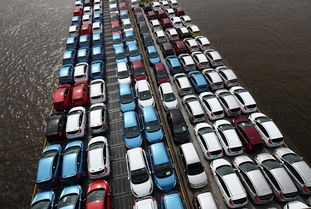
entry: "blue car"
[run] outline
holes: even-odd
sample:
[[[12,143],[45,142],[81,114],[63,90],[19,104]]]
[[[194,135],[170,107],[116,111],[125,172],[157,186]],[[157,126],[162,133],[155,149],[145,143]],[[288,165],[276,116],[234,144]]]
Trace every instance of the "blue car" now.
[[[66,42],[66,49],[69,50],[73,50],[77,49],[78,45],[78,38],[76,37],[67,37]]]
[[[84,165],[85,157],[84,146],[82,141],[72,141],[67,144],[64,150],[63,155],[62,177],[62,181],[67,184],[71,184],[73,183],[80,182],[83,178]]]
[[[128,19],[129,17],[129,15],[127,11],[125,10],[124,10],[120,12],[120,17],[121,21],[123,19]]]
[[[156,111],[154,107],[150,106],[148,106],[142,108],[142,114],[141,114],[144,132],[146,139],[151,143],[153,143],[161,141],[163,137],[163,132],[160,120],[159,119]]]
[[[135,61],[140,60],[142,59],[137,45],[136,43],[132,43],[128,45],[127,44],[127,48],[129,59],[131,62]]]
[[[183,71],[182,65],[180,61],[177,56],[173,55],[169,56],[166,57],[166,62],[169,68],[170,74],[173,75],[178,73],[182,73]]]
[[[135,110],[136,106],[134,93],[132,88],[130,84],[124,83],[119,85],[120,93],[120,108],[122,112],[133,111]]]
[[[156,46],[148,46],[147,49],[147,55],[150,63],[153,65],[160,62],[160,58],[158,53],[155,47]]]
[[[90,49],[88,48],[80,48],[77,53],[77,63],[88,62],[89,62],[90,56]]]
[[[67,65],[63,65],[59,70],[58,79],[59,77],[59,83],[62,84],[72,84],[74,81],[74,69],[73,65],[69,64]]]
[[[91,36],[89,35],[81,35],[79,38],[79,47],[82,48],[86,48],[90,47],[91,41]]]
[[[140,124],[139,119],[135,111],[129,111],[124,113],[123,114],[123,136],[125,143],[126,147],[130,149],[133,148],[141,146],[142,142],[141,128]]]
[[[92,61],[98,61],[99,59],[101,62],[104,58],[104,54],[105,54],[104,52],[104,48],[100,46],[95,46],[97,47],[93,47],[92,50]]]
[[[93,61],[90,66],[90,76],[91,80],[100,79],[104,79],[105,75],[105,69],[104,62],[102,61]]]
[[[61,165],[61,146],[58,144],[54,144],[46,147],[43,151],[40,158],[38,165],[36,180],[37,185],[40,189],[44,189],[49,188],[56,185],[58,183],[60,175]]]
[[[70,25],[75,26],[80,26],[82,21],[81,22],[81,17],[79,16],[73,16],[72,19],[72,24]]]
[[[168,154],[165,146],[164,143],[160,142],[158,143],[152,144],[148,150],[148,154],[150,161],[150,166],[153,176],[154,181],[157,187],[161,190],[170,190],[174,188],[176,184],[176,175],[172,164]]]
[[[131,44],[137,44],[136,38],[134,33],[131,29],[130,31],[126,31],[124,34],[124,39],[126,43],[127,46]]]
[[[32,201],[30,207],[30,209],[54,209],[56,205],[56,201],[55,194],[53,191],[44,191],[46,192],[41,192],[37,194],[36,195]]]
[[[121,34],[117,33],[116,33],[112,35],[113,47],[114,48],[118,46],[124,47],[123,46],[123,39]]]
[[[63,54],[63,62],[64,66],[66,64],[72,64],[74,65],[76,61],[76,50],[65,50]]]
[[[114,47],[115,53],[115,58],[117,63],[126,62],[128,62],[127,54],[126,53],[123,47],[124,46],[117,45],[119,46]]]
[[[104,41],[103,36],[101,33],[93,33],[92,36],[92,43],[93,47],[96,46],[102,46],[104,45]]]
[[[69,186],[64,188],[61,193],[58,201],[57,208],[60,209],[81,209],[82,207],[82,201],[83,203],[82,197],[83,191],[80,185],[76,185],[72,186]]]
[[[206,79],[202,73],[198,71],[192,71],[188,73],[188,75],[189,79],[195,91],[195,93],[199,94],[203,92],[205,92],[209,90],[208,87],[208,83]]]
[[[164,209],[184,209],[186,208],[182,199],[178,192],[173,192],[166,194],[162,196],[161,197],[161,208]]]
[[[101,12],[97,11],[93,13],[93,22],[98,22],[102,23],[103,21],[102,15]]]

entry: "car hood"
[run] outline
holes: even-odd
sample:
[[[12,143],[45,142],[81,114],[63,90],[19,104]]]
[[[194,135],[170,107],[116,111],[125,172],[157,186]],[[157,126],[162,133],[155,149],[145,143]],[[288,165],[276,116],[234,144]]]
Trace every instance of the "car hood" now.
[[[140,184],[134,184],[131,182],[130,181],[131,190],[138,195],[137,196],[137,197],[141,197],[149,195],[151,192],[152,194],[153,186],[152,180],[153,179],[149,178],[150,179],[145,182]]]
[[[141,133],[139,136],[132,138],[124,138],[126,146],[129,148],[133,148],[138,147],[141,145],[142,141]]]
[[[120,104],[120,105],[122,112],[130,111],[135,109],[135,103],[133,100],[132,102],[124,104]]]
[[[154,176],[155,181],[158,186],[159,187],[163,190],[169,190],[173,188],[176,184],[176,176],[174,172],[173,174],[165,178],[156,178],[158,177]]]
[[[223,179],[224,180],[226,185],[230,188],[232,194],[232,198],[235,199],[242,198],[247,196],[245,191],[237,175],[232,173],[224,176]]]
[[[308,164],[304,161],[300,161],[300,162],[293,163],[292,166],[296,168],[296,169],[302,177],[306,183],[309,188],[311,185],[311,169]]]
[[[154,101],[153,97],[147,100],[141,100],[139,99],[138,101],[141,106],[145,107],[150,106],[154,106]]]
[[[37,183],[39,183],[50,180],[52,177],[52,165],[54,158],[55,157],[51,157],[47,158],[44,158],[39,161],[38,169],[37,174]]]
[[[188,177],[189,183],[195,185],[203,185],[207,180],[207,176],[205,172],[202,172],[202,173],[195,175],[187,175]]]
[[[103,170],[105,166],[104,163],[103,152],[103,148],[98,148],[100,149],[95,149],[88,152],[88,166],[89,172],[97,172]]]
[[[175,101],[169,102],[164,102],[165,106],[169,109],[172,109],[178,106],[178,102],[176,99]]]
[[[146,132],[145,130],[146,137],[148,140],[148,141],[152,142],[156,142],[161,140],[163,137],[163,132],[161,127],[158,131],[152,132]]]
[[[77,161],[78,153],[74,153],[70,154],[64,155],[63,160],[62,173],[62,177],[65,178],[71,177],[77,174]]]

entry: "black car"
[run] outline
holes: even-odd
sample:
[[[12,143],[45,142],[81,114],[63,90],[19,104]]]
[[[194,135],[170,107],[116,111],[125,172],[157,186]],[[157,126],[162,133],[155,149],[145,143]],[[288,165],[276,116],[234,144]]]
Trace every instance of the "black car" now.
[[[55,111],[48,117],[46,131],[46,136],[48,141],[51,142],[57,141],[63,139],[65,135],[66,121],[66,115],[64,111]]]
[[[167,113],[167,118],[171,131],[171,133],[173,137],[175,143],[180,144],[184,143],[189,142],[190,138],[188,130],[188,127],[180,110],[176,109],[177,110],[172,110]]]
[[[140,35],[141,34],[149,32],[148,26],[147,25],[145,21],[140,21],[139,23],[138,21],[138,26],[140,31]]]
[[[140,13],[139,12],[136,16],[137,23],[138,22],[145,21],[144,15]]]
[[[183,40],[185,38],[193,37],[191,35],[191,34],[186,27],[181,27],[176,29],[178,33],[180,38]]]
[[[150,4],[149,3],[145,3],[144,5],[143,3],[143,8],[146,14],[148,11],[152,11],[152,8]]]
[[[165,57],[171,55],[175,55],[175,53],[171,43],[167,42],[162,43],[160,44],[160,48],[164,56]]]
[[[154,45],[153,40],[150,34],[151,33],[143,33],[142,35],[142,39],[145,47],[151,46]]]

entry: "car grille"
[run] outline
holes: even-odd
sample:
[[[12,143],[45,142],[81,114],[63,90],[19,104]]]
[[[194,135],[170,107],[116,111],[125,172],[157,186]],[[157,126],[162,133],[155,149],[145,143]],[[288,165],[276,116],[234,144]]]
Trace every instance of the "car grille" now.
[[[296,192],[292,192],[294,193],[290,193],[284,194],[285,199],[286,198],[292,198],[297,196],[299,194]]]
[[[247,197],[239,199],[236,200],[233,200],[233,203],[236,204],[242,204],[246,202],[247,201]]]
[[[269,194],[267,195],[259,196],[259,199],[263,201],[268,200],[270,200],[273,196],[273,194]]]

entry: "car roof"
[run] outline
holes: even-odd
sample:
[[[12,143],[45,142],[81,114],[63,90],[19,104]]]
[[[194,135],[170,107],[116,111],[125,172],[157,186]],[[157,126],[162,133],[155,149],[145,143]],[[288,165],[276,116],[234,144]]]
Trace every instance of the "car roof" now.
[[[101,86],[104,85],[104,81],[101,79],[95,79],[97,80],[93,80],[90,85],[90,97],[95,97],[101,94],[102,94],[102,90],[103,90]]]
[[[170,63],[172,67],[181,66],[181,64],[179,60],[176,56],[172,57],[170,57],[172,56],[168,57],[168,59],[167,59]]]
[[[124,83],[125,84],[120,84],[119,87],[120,91],[120,95],[124,95],[129,94],[132,92],[130,84]]]
[[[75,131],[79,129],[79,120],[80,114],[76,114],[68,116],[66,125],[66,129],[68,132],[73,131]],[[81,114],[83,114],[82,111]]]
[[[166,208],[183,209],[184,209],[184,208],[180,195],[178,193],[174,192],[174,193],[164,195],[163,201],[165,206],[165,208]]]
[[[102,112],[104,111],[105,105],[102,103],[96,103],[96,104],[91,106],[89,114],[89,123],[90,127],[95,127],[101,125],[102,125],[103,121],[102,120]],[[96,107],[100,107],[101,108],[92,109]]]
[[[127,154],[129,162],[130,168],[131,170],[135,170],[146,167],[144,160],[143,152],[142,148],[138,147],[139,148],[134,148],[127,151]]]
[[[153,52],[157,52],[156,48],[154,48],[156,47],[152,45],[147,47],[147,51],[150,53]]]
[[[92,62],[90,70],[91,70],[91,73],[101,72],[102,71],[103,63],[100,61],[95,61],[97,62]]]
[[[202,209],[217,209],[217,205],[216,205],[215,201],[211,192],[203,192],[205,193],[201,193],[197,195],[197,198],[200,205]]]
[[[172,93],[173,93],[172,85],[168,82],[164,82],[166,83],[162,83],[159,87],[162,89],[163,93],[163,94]]]
[[[157,165],[169,162],[169,160],[166,149],[164,143],[160,142],[158,143],[152,144],[150,147],[151,155],[152,153],[153,164],[156,165]]]
[[[124,126],[129,127],[133,127],[138,125],[138,122],[136,117],[136,115],[137,117],[136,112],[132,111],[128,111],[124,113],[123,114]]]
[[[145,123],[146,122],[158,120],[158,117],[156,112],[154,108],[155,107],[149,106],[142,108],[142,111]]]
[[[184,155],[185,160],[188,165],[194,163],[200,162],[200,160],[195,148],[194,147],[193,143],[189,142],[190,143],[185,143],[180,146],[181,149]]]
[[[68,149],[72,147],[78,147],[80,148],[79,153],[74,152],[76,153],[64,154],[63,157],[62,176],[64,178],[66,178],[71,177],[77,174],[77,166],[78,154],[82,151],[83,147],[83,143],[80,141],[74,141],[69,143],[68,143],[65,148],[64,152]]]
[[[267,121],[260,124],[265,128],[265,129],[268,133],[271,139],[272,138],[276,138],[283,137],[283,136],[279,129],[273,121]]]
[[[247,195],[236,173],[230,173],[232,174],[228,174],[222,177],[226,184],[229,191],[231,195],[230,195],[232,199],[236,199],[240,198],[247,197]]]

